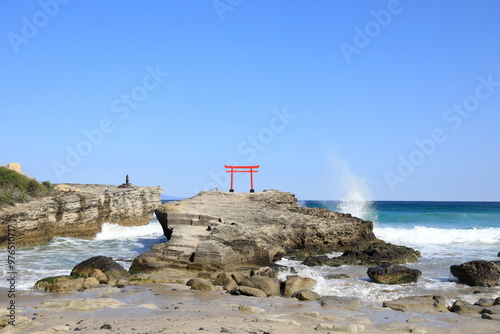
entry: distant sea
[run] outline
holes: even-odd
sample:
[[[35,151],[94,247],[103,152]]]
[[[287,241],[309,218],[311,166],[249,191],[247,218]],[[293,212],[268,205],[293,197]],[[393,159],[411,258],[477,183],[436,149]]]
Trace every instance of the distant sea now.
[[[420,251],[422,256],[419,262],[407,266],[421,270],[423,274],[417,284],[387,286],[371,283],[366,274],[367,267],[356,266],[328,267],[306,267],[295,261],[284,259],[278,263],[288,266],[288,270],[279,274],[283,278],[288,274],[294,273],[314,278],[318,281],[315,290],[321,294],[358,297],[375,302],[387,300],[409,295],[442,294],[454,297],[461,296],[465,299],[499,296],[500,288],[480,288],[482,294],[471,296],[475,289],[458,283],[448,272],[451,265],[479,259],[486,260],[500,260],[497,255],[500,250],[500,203],[496,202],[380,202],[361,201],[357,202],[335,201],[299,201],[300,205],[310,207],[319,207],[347,213],[374,222],[374,233],[378,238],[391,243],[408,246]],[[118,260],[127,269],[136,256],[149,250],[153,244],[166,241],[159,223],[154,216],[148,225],[136,227],[127,227],[106,223],[93,240],[55,237],[51,242],[40,246],[21,248],[17,250],[18,289],[31,289],[37,280],[44,277],[68,274],[77,263],[96,255],[106,255]],[[331,278],[331,275],[345,273],[350,278],[341,280]],[[7,273],[7,269],[3,266],[0,271],[4,277]],[[0,286],[6,287],[8,282],[0,280]],[[339,256],[333,252],[332,256]]]

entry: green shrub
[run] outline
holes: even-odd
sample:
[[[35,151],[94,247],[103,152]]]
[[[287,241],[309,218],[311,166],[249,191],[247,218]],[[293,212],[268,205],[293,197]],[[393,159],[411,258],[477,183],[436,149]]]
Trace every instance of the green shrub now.
[[[42,184],[42,186],[46,187],[44,188],[50,191],[54,190],[53,189],[53,187],[51,183],[52,182],[46,181],[44,181],[40,184]]]
[[[14,205],[15,202],[11,194],[5,193],[0,193],[0,208],[3,204]]]
[[[4,204],[12,205],[29,201],[32,198],[47,196],[53,193],[53,188],[50,182],[46,181],[42,183],[17,172],[4,167],[0,167],[0,209]]]

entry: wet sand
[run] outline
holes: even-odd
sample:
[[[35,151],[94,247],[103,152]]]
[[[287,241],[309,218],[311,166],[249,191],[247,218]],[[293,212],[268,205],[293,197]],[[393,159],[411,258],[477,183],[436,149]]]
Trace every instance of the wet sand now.
[[[188,290],[187,286],[172,284],[149,284],[147,285],[131,285],[121,289],[115,288],[101,287],[90,292],[56,293],[48,293],[37,291],[26,291],[16,296],[16,326],[8,326],[0,330],[0,333],[53,333],[57,332],[104,333],[264,333],[288,334],[293,333],[349,332],[354,333],[450,333],[500,333],[500,321],[481,319],[478,314],[460,315],[451,312],[439,313],[408,313],[390,310],[377,303],[365,303],[359,311],[323,308],[317,301],[302,302],[295,299],[279,297],[261,298],[230,295],[222,290],[210,292]],[[73,310],[55,304],[49,307],[48,300],[65,301],[74,301]],[[2,318],[5,319],[6,309],[2,306]],[[323,323],[323,330],[317,327]],[[3,289],[0,293],[5,296]]]

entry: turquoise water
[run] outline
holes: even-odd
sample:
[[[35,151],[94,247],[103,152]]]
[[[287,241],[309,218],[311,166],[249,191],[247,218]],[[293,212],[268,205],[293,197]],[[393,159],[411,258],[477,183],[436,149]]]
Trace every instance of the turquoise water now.
[[[324,267],[307,267],[298,262],[285,259],[278,263],[291,267],[289,271],[280,274],[281,279],[293,272],[316,279],[318,283],[315,289],[318,293],[355,297],[377,302],[412,295],[439,294],[447,296],[450,304],[456,297],[473,302],[482,297],[496,297],[500,292],[499,287],[484,289],[482,294],[472,294],[478,288],[472,288],[459,283],[450,273],[449,266],[475,260],[500,260],[496,255],[500,250],[500,203],[482,202],[385,202],[309,201],[299,201],[302,206],[323,208],[346,213],[374,222],[374,233],[378,238],[391,243],[411,247],[421,252],[421,257],[417,263],[406,264],[407,266],[421,270],[422,274],[418,282],[413,284],[387,286],[372,283],[366,276],[367,267],[359,266],[343,266],[338,268]],[[331,274],[345,273],[351,277],[346,280],[333,280],[324,278]],[[336,256],[341,254],[330,254]]]
[[[378,212],[379,222],[382,224],[392,225],[398,227],[404,227],[408,225],[444,228],[460,228],[464,229],[477,228],[496,228],[500,227],[500,203],[496,202],[374,202],[373,207]]]
[[[361,218],[374,221],[374,232],[377,237],[388,242],[412,247],[422,252],[423,261],[442,260],[444,264],[453,261],[473,260],[477,259],[495,260],[500,249],[500,202],[393,202],[381,201],[357,203],[351,203],[332,201],[300,201],[301,205],[311,207],[320,207],[336,211],[352,213]]]
[[[438,202],[392,201],[375,201],[364,204],[367,211],[362,213],[363,218],[372,218],[373,221],[387,226],[404,228],[410,226],[420,226],[446,228],[485,228],[489,227],[500,228],[500,202]],[[300,205],[311,207],[320,207],[335,211],[347,211],[339,209],[343,202],[339,201],[300,201]],[[353,208],[357,207],[354,203]]]

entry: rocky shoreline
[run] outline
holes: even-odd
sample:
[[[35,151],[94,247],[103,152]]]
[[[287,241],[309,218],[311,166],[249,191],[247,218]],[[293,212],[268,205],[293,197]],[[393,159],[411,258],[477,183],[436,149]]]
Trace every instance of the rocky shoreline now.
[[[316,279],[295,275],[287,275],[285,279],[279,280],[278,275],[279,271],[285,269],[280,266],[273,266],[276,268],[266,267],[228,272],[200,272],[194,277],[184,280],[186,285],[192,290],[207,291],[225,291],[231,295],[240,295],[264,298],[275,297],[294,298],[300,301],[315,301],[325,308],[335,308],[359,311],[364,304],[363,299],[356,297],[342,297],[331,295],[320,295],[313,291],[317,283]],[[124,288],[128,285],[146,284],[150,283],[151,276],[146,276],[139,274],[131,274],[111,258],[103,256],[96,256],[76,265],[68,276],[52,277],[41,280],[35,284],[34,288],[48,292],[56,292],[87,291],[103,286]],[[459,314],[476,314],[487,320],[500,320],[500,297],[488,298],[478,298],[477,302],[471,304],[456,297],[449,300],[443,295],[432,295],[403,297],[395,300],[391,299],[383,302],[382,306],[396,311],[424,313],[455,312]],[[395,284],[405,284],[416,282],[421,273],[417,270],[394,264],[385,264],[380,266],[368,268],[367,274],[374,284],[390,285]],[[467,267],[479,261],[473,261],[462,265]],[[485,273],[477,272],[477,277],[483,277]]]
[[[300,207],[293,194],[271,190],[255,193],[203,192],[189,199],[168,203],[155,210],[156,215],[169,242],[153,245],[152,250],[137,257],[130,268],[130,273],[152,274],[158,282],[163,275],[163,282],[176,282],[175,277],[185,271],[221,271],[249,267],[255,268],[271,264],[285,255],[300,253],[304,255],[321,254],[332,252],[344,252],[337,265],[370,263],[371,264],[416,262],[421,254],[410,248],[390,244],[376,238],[373,232],[373,223],[349,215],[318,208]]]
[[[320,295],[314,292],[317,280],[294,274],[278,277],[284,268],[272,263],[283,256],[292,256],[309,265],[352,265],[371,266],[366,273],[374,284],[403,286],[419,279],[422,272],[400,265],[418,260],[420,253],[410,248],[390,244],[374,237],[372,223],[349,215],[326,210],[300,207],[294,195],[277,191],[267,191],[262,193],[242,194],[218,192],[203,192],[192,198],[156,206],[156,215],[169,241],[154,245],[150,251],[138,256],[128,271],[108,257],[102,256],[91,258],[75,266],[69,275],[42,279],[35,286],[36,290],[24,292],[18,303],[17,327],[7,326],[7,322],[0,322],[0,333],[75,331],[98,333],[103,330],[123,332],[186,333],[213,332],[236,333],[310,333],[336,331],[351,333],[448,333],[452,331],[463,333],[495,333],[500,317],[500,298],[469,295],[465,300],[458,295],[443,295],[438,292],[430,294],[387,299],[382,302],[367,301],[362,298]],[[467,284],[481,286],[493,293],[499,284],[500,266],[498,261],[473,261],[452,267],[452,272]],[[333,257],[320,254],[334,251],[343,253]]]
[[[330,295],[320,296],[313,291],[317,282],[313,279],[296,275],[288,275],[285,280],[278,280],[276,270],[269,267],[236,272],[201,272],[183,284],[151,284],[135,275],[131,275],[109,257],[97,256],[76,265],[69,276],[38,281],[34,290],[20,294],[16,302],[17,309],[14,318],[15,326],[9,326],[8,310],[0,311],[0,333],[48,333],[72,331],[81,331],[85,333],[100,333],[104,330],[122,333],[197,333],[201,332],[218,333],[312,333],[332,331],[350,333],[447,333],[451,332],[468,333],[492,333],[496,331],[500,317],[500,298],[476,297],[474,302],[437,295],[413,296],[377,303],[365,301],[361,298]]]
[[[0,328],[0,333],[43,333],[66,332],[100,333],[104,330],[119,333],[274,333],[313,333],[324,332],[365,333],[495,333],[498,329],[499,300],[479,298],[474,303],[456,302],[450,308],[444,296],[419,296],[378,303],[367,302],[358,298],[343,298],[328,296],[312,300],[300,300],[283,296],[255,297],[242,294],[231,295],[220,286],[214,285],[214,289],[201,291],[192,288],[196,285],[194,279],[189,286],[182,284],[144,284],[120,286],[97,285],[84,291],[54,293],[35,291],[28,291],[20,296],[17,301],[16,327]],[[289,288],[301,288],[291,278],[287,279]],[[206,277],[196,279],[211,282],[210,273],[199,275]],[[269,270],[264,269],[259,272],[269,274]]]
[[[56,196],[46,197],[26,203],[18,204],[12,207],[7,207],[0,210],[0,247],[6,247],[9,229],[14,232],[16,247],[39,245],[49,241],[56,236],[66,237],[91,238],[100,231],[101,225],[106,222],[111,222],[126,226],[135,226],[148,224],[152,218],[154,210],[160,206],[162,187],[124,187],[109,185],[75,184],[57,185],[59,192]]]

